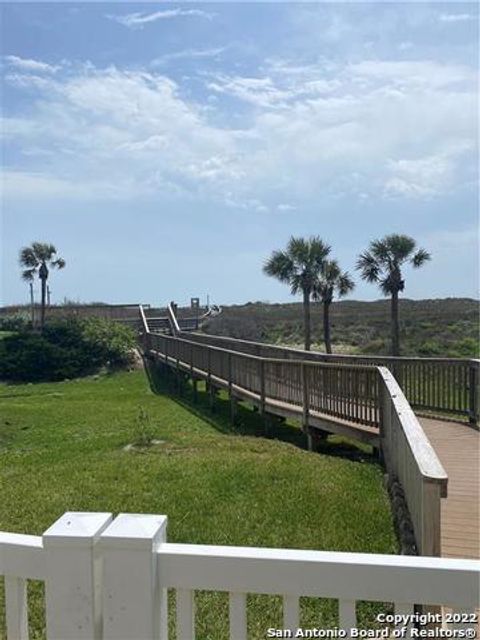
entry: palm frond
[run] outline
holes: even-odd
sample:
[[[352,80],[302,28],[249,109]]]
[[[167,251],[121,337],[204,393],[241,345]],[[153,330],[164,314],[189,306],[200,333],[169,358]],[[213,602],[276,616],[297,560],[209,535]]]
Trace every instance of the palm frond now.
[[[308,241],[303,238],[294,237],[292,236],[289,241],[287,247],[287,253],[296,266],[296,267],[300,269],[309,262],[310,258],[309,246]]]
[[[56,249],[53,244],[38,242],[33,242],[31,246],[34,253],[39,261],[46,262],[51,261],[56,253]]]
[[[388,275],[379,280],[379,284],[380,288],[383,293],[383,294],[387,296],[393,294],[391,278]]]
[[[324,281],[328,283],[335,283],[339,277],[341,273],[341,271],[337,261],[335,260],[329,260],[324,262],[321,272],[321,276]]]
[[[411,262],[413,266],[413,267],[417,268],[423,265],[423,264],[431,259],[431,254],[424,249],[419,249],[413,257],[412,256]]]
[[[59,269],[63,269],[66,265],[66,263],[64,259],[62,258],[58,258],[56,259],[51,261],[50,265]]]
[[[358,257],[356,265],[356,269],[360,271],[362,279],[373,283],[378,282],[381,276],[382,269],[378,259],[367,250]]]
[[[29,282],[33,280],[36,272],[36,268],[29,268],[31,269],[26,269],[22,271],[22,279]]]
[[[304,277],[302,273],[296,273],[291,276],[289,280],[290,288],[292,295],[296,295],[305,291],[310,292],[311,288],[305,282]]]
[[[416,243],[414,239],[408,236],[399,234],[392,234],[383,238],[383,241],[386,245],[392,258],[400,264],[409,258],[409,257],[415,249]]]
[[[343,272],[337,280],[336,284],[336,288],[338,297],[344,297],[349,293],[355,288],[355,284],[352,278],[348,272]]]
[[[38,266],[39,262],[32,247],[23,247],[20,251],[19,257],[19,261],[22,266],[29,268],[33,268]]]
[[[286,253],[282,251],[274,251],[271,256],[263,266],[263,270],[265,274],[276,278],[282,282],[289,282],[291,278],[295,273],[295,266],[290,256]]]

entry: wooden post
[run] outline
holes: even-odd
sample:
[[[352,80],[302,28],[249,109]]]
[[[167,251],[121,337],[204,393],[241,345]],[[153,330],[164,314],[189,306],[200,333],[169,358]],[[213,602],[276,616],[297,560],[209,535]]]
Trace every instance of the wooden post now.
[[[313,447],[312,437],[309,431],[309,391],[308,384],[307,365],[304,361],[301,365],[301,376],[303,395],[303,405],[302,426],[305,433],[307,437],[307,442],[308,450],[311,451]]]
[[[209,396],[209,400],[210,410],[213,412],[215,408],[215,393],[211,381],[211,351],[209,348],[207,351],[207,384]]]
[[[264,425],[265,433],[269,432],[268,431],[268,425],[266,417],[265,406],[266,391],[265,390],[265,362],[264,358],[259,360],[260,366],[260,412],[264,421]]]
[[[176,381],[177,391],[180,396],[182,393],[182,386],[180,376],[180,374],[179,359],[177,355],[176,362]]]
[[[48,640],[100,640],[102,636],[101,593],[101,560],[97,551],[100,536],[112,519],[111,513],[87,513],[67,512],[43,534],[43,542],[49,569],[46,581],[46,628]]]
[[[420,555],[425,556],[441,556],[441,484],[423,480],[422,493],[422,530],[418,542]]]
[[[103,602],[104,612],[102,640],[116,640],[120,638],[135,638],[135,640],[150,640],[154,638],[167,639],[167,590],[161,586],[157,569],[156,553],[160,545],[166,540],[167,517],[157,515],[120,514],[101,536],[101,547],[104,565],[104,585]]]
[[[478,406],[479,400],[479,367],[472,363],[469,368],[469,420],[470,424],[476,424],[479,416],[478,417],[479,410]]]
[[[228,388],[230,407],[230,418],[233,425],[235,423],[236,415],[236,400],[233,395],[233,371],[232,354],[230,351],[228,354]]]

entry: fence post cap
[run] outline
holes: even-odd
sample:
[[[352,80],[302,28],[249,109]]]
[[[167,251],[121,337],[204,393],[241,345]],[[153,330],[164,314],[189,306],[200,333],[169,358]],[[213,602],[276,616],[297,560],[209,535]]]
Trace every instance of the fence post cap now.
[[[45,545],[49,545],[57,543],[73,543],[79,546],[89,546],[97,540],[102,532],[112,520],[112,514],[105,512],[66,512],[54,523],[45,531],[42,537]]]
[[[111,547],[146,549],[150,549],[154,546],[166,540],[167,516],[161,515],[123,513],[118,515],[110,525],[101,535],[100,542]]]

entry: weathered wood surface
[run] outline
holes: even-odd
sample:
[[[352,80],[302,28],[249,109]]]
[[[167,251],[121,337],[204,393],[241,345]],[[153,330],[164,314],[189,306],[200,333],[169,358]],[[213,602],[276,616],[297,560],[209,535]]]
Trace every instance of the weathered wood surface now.
[[[474,428],[459,423],[427,418],[420,418],[420,422],[448,475],[449,480],[448,497],[441,501],[441,555],[447,557],[480,558],[480,432]]]

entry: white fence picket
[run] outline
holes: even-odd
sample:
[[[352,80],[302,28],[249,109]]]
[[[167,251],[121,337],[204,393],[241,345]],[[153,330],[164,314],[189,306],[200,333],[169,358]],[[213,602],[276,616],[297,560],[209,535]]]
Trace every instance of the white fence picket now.
[[[299,597],[297,596],[288,594],[283,597],[283,611],[284,627],[289,630],[293,632],[299,627],[300,608],[299,603]]]
[[[247,620],[246,595],[242,593],[229,593],[229,616],[230,636],[230,640],[247,640]]]
[[[339,600],[339,624],[340,628],[345,630],[349,635],[351,629],[356,627],[356,602],[352,600]]]
[[[194,594],[194,590],[182,589],[178,589],[176,593],[176,614],[177,636],[177,640],[195,640],[195,617]]]
[[[5,576],[5,592],[6,620],[7,634],[8,640],[28,640],[29,635],[28,630],[28,614],[27,591],[27,585],[26,580],[20,578],[9,576]]]
[[[397,603],[397,601],[394,605],[395,615],[409,616],[408,617],[414,614],[414,605],[410,603]],[[406,623],[402,622],[398,623],[396,628],[400,629],[404,626],[408,631],[413,627],[412,623],[409,619]],[[406,637],[409,637],[408,633]]]

